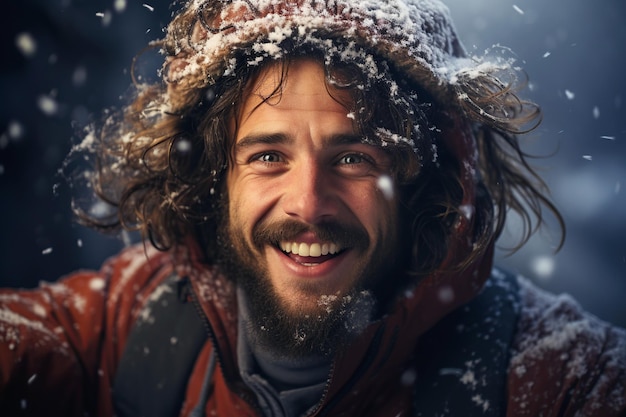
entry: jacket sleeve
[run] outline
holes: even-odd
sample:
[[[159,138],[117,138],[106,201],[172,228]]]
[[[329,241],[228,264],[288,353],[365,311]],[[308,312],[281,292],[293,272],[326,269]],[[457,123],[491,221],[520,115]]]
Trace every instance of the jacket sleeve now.
[[[147,260],[143,248],[131,248],[106,263],[100,271],[76,272],[55,283],[43,283],[34,290],[0,290],[0,410],[7,415],[92,415],[101,412],[100,408],[110,393],[110,384],[132,322],[133,313],[142,299],[142,290],[155,274],[155,270]]]
[[[586,312],[568,295],[555,296],[545,293],[526,282],[522,282],[522,300],[521,314],[509,372],[509,403],[507,416],[570,416],[603,417],[626,416],[626,331],[602,321]]]

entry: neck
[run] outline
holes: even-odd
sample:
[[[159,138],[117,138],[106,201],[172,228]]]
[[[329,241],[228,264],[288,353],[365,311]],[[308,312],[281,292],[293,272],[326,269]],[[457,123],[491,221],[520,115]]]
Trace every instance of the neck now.
[[[287,390],[315,385],[325,382],[328,376],[332,359],[321,354],[312,354],[295,358],[286,356],[274,351],[268,346],[252,342],[257,338],[250,334],[257,331],[255,322],[251,318],[247,298],[243,290],[239,288],[237,294],[238,299],[239,321],[238,356],[242,372],[258,373],[272,385],[278,392]]]

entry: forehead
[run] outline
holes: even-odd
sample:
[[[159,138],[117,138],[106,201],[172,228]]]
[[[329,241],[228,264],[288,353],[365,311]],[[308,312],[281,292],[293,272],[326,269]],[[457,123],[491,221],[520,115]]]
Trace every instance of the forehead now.
[[[308,59],[300,59],[286,63],[273,63],[261,70],[257,77],[251,80],[243,99],[238,119],[238,137],[242,135],[241,129],[245,130],[260,123],[271,123],[271,119],[285,121],[291,118],[295,125],[301,117],[321,117],[325,115],[338,116],[351,125],[348,115],[350,104],[352,100],[349,92],[335,88],[327,78],[327,74],[322,64],[316,61]]]
[[[288,91],[291,94],[309,94],[314,91],[314,87],[321,83],[325,83],[325,70],[322,64],[316,60],[304,58],[299,59],[273,62],[264,67],[255,79],[253,79],[250,88],[250,94],[267,97]]]

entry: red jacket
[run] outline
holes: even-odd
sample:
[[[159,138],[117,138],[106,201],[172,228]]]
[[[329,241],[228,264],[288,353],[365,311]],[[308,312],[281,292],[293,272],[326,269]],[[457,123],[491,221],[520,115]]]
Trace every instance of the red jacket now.
[[[232,284],[198,259],[183,252],[163,253],[137,246],[128,249],[106,263],[100,272],[78,272],[54,284],[43,284],[36,290],[25,291],[5,290],[0,293],[0,410],[2,415],[81,416],[88,415],[113,416],[111,388],[131,327],[155,288],[174,272],[189,277],[213,332],[220,354],[218,367],[213,376],[211,394],[205,410],[207,416],[256,416],[253,396],[240,379],[236,360],[237,312],[235,292]],[[551,297],[520,281],[520,317],[512,348],[506,391],[506,416],[626,416],[626,333],[585,314],[567,297]],[[411,416],[413,397],[412,383],[399,383],[413,364],[420,336],[452,311],[476,296],[490,272],[491,259],[487,257],[484,262],[460,274],[424,281],[399,300],[393,312],[373,323],[335,359],[328,385],[318,410],[329,410],[330,415],[367,416]],[[190,376],[181,416],[186,416],[197,402],[213,346],[209,340],[203,347]],[[474,381],[470,369],[458,377],[476,392],[475,402],[480,403],[480,381]],[[440,297],[442,289],[452,291],[453,297]],[[373,353],[369,349],[375,337],[379,348]]]

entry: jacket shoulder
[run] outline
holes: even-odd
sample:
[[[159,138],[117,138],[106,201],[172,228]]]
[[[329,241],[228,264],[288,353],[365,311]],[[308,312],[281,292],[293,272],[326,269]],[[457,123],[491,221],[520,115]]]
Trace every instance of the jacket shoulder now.
[[[609,416],[626,415],[626,330],[611,325],[584,311],[579,304],[567,295],[552,295],[538,288],[527,280],[519,277],[520,295],[520,309],[518,325],[513,343],[509,372],[509,408],[517,409],[520,416],[582,415],[589,416]]]
[[[136,245],[127,248],[104,263],[101,273],[108,278],[108,292],[107,297],[109,305],[119,303],[121,299],[127,298],[131,302],[140,301],[143,287],[150,286],[150,282],[155,281],[155,286],[173,272],[173,262],[171,258],[171,253],[158,251],[153,248],[141,245]]]
[[[145,249],[141,246],[133,246],[107,260],[99,271],[76,271],[53,283],[42,282],[38,288],[26,290],[6,289],[0,290],[0,408],[12,415],[13,410],[25,410],[32,415],[79,415],[93,407],[93,391],[102,389],[101,399],[108,396],[107,389],[133,320],[133,314],[149,295],[149,289],[167,270],[172,263],[168,254]]]

